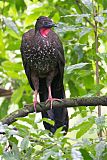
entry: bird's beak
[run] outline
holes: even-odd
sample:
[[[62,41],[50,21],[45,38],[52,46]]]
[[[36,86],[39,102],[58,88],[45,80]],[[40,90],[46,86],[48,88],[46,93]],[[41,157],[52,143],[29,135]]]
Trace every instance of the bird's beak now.
[[[57,25],[52,22],[47,23],[49,24],[44,24],[44,27],[48,28],[57,27]]]
[[[57,27],[57,26],[54,22],[53,27]]]

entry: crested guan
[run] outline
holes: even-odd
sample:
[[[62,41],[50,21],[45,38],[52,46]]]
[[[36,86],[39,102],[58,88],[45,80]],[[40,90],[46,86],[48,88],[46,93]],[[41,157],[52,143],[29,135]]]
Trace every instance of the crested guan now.
[[[37,96],[39,92],[40,102],[50,102],[50,110],[42,112],[42,117],[49,118],[55,122],[54,126],[51,125],[46,122],[43,122],[45,128],[53,133],[57,130],[56,129],[62,126],[65,133],[66,135],[68,128],[68,113],[67,108],[61,108],[57,107],[52,108],[52,102],[55,101],[61,101],[61,99],[65,98],[65,94],[64,90],[63,81],[64,67],[65,63],[64,52],[62,44],[58,36],[51,28],[55,26],[54,22],[49,18],[44,16],[40,16],[37,20],[35,25],[35,29],[32,29],[25,33],[24,34],[22,38],[21,47],[21,52],[23,64],[27,78],[31,87],[34,91],[35,96],[34,101],[34,108],[36,112]]]

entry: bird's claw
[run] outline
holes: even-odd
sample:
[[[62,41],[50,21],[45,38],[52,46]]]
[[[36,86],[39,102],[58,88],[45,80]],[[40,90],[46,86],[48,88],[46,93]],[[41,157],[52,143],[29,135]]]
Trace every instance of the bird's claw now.
[[[52,105],[54,101],[57,101],[62,102],[62,100],[61,99],[53,98],[48,98],[45,103],[46,105],[49,101],[50,103],[50,109],[52,109]]]

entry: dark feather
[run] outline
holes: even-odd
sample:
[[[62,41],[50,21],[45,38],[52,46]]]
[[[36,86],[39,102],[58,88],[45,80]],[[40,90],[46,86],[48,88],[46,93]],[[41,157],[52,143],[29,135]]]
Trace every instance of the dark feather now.
[[[36,88],[39,88],[39,94],[41,103],[42,102],[46,101],[48,97],[47,79],[50,75],[50,79],[52,79],[51,87],[52,93],[52,97],[55,98],[61,99],[65,98],[65,94],[64,90],[63,81],[64,68],[65,64],[64,52],[62,44],[59,38],[55,32],[51,30],[48,34],[46,38],[45,38],[40,34],[39,29],[44,23],[43,21],[49,21],[50,24],[52,24],[50,19],[46,17],[40,17],[37,21],[35,28],[35,30],[33,29],[30,30],[23,35],[21,46],[21,52],[23,64],[29,83],[32,89],[35,90],[35,87],[34,82],[37,75],[39,80],[39,86]],[[42,117],[50,118],[51,119],[55,121],[55,125],[53,126],[45,122],[44,123],[44,127],[49,130],[53,133],[57,130],[56,129],[62,126],[66,133],[68,129],[68,113],[67,108],[52,108],[54,109],[48,111],[42,112]],[[54,73],[53,77],[52,78],[50,72]],[[32,74],[33,76],[33,81],[32,78]]]

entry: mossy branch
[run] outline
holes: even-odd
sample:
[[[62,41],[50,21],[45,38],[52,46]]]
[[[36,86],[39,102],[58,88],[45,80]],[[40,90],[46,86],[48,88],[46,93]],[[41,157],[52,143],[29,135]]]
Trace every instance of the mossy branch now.
[[[74,107],[87,106],[85,107],[90,106],[99,106],[97,105],[107,106],[107,96],[101,96],[97,97],[97,96],[95,97],[88,97],[76,98],[72,98],[68,100],[69,99],[63,99],[63,101],[61,102],[54,102],[53,104],[53,108],[56,107]],[[18,117],[24,117],[28,115],[29,113],[33,113],[34,111],[34,109],[33,104],[27,104],[29,105],[25,105],[24,108],[20,109],[16,111],[15,111],[6,117],[1,120],[2,124],[6,124],[9,125],[16,121]],[[37,104],[37,112],[42,112],[46,110],[49,110],[50,108],[49,102],[46,106],[44,102],[41,102],[43,103]]]

